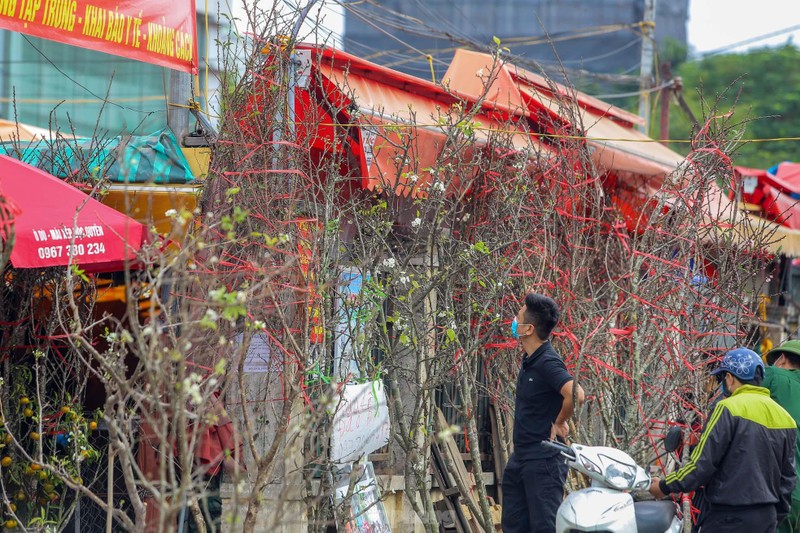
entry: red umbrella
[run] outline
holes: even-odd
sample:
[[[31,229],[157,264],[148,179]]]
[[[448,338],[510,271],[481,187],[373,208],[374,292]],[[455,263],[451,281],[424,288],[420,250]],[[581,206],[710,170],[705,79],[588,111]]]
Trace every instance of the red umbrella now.
[[[11,262],[15,268],[39,268],[63,266],[74,264],[91,271],[109,271],[122,269],[126,262],[135,262],[137,253],[146,237],[146,230],[142,224],[88,196],[79,190],[44,171],[12,158],[0,154],[0,194],[16,206],[18,212],[13,221],[14,243],[11,255]],[[8,236],[5,231],[0,230],[4,239]]]

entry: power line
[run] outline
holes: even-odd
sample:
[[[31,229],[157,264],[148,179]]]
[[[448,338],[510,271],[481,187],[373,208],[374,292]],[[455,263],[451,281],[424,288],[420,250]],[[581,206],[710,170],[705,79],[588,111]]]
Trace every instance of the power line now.
[[[733,49],[749,44],[751,44],[774,37],[788,33],[791,33],[800,30],[800,24],[796,24],[785,28],[764,34],[739,41],[733,43],[701,54],[700,59],[717,55],[722,54]]]
[[[5,103],[36,104],[103,104],[95,98],[78,98],[74,99],[62,98],[55,98],[51,99],[43,98],[22,98],[0,97],[0,102]],[[129,102],[152,101],[165,101],[166,97],[159,95],[150,95],[152,96],[126,97],[115,97],[115,102]],[[158,113],[155,110],[148,113]]]
[[[65,77],[97,99],[119,108],[131,111],[148,115],[153,114],[153,111],[148,111],[134,108],[117,103],[116,102],[100,96],[95,93],[90,89],[70,76],[61,69],[23,34],[22,36],[27,43],[43,58],[59,72]]]
[[[644,93],[652,93],[657,92],[665,88],[671,87],[675,84],[673,80],[669,80],[669,81],[657,86],[644,90],[640,90],[623,93],[606,94],[596,95],[591,95],[592,97],[600,99],[605,99],[624,98],[636,96],[639,96]]]

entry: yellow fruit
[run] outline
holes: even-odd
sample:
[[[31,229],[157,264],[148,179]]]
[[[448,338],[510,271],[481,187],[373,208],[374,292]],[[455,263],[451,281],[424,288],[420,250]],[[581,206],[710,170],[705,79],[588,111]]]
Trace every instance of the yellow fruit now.
[[[42,487],[45,492],[50,493],[55,489],[55,487],[53,483],[44,483]]]
[[[48,478],[48,474],[46,471],[42,470],[38,472],[38,479],[43,481],[47,479]]]
[[[40,435],[38,432],[32,431],[29,435],[32,440],[36,441],[40,440]]]
[[[35,473],[31,467],[29,466],[27,466],[24,470],[24,474],[30,476],[34,475]]]
[[[37,463],[32,463],[30,466],[30,468],[34,471],[38,471],[42,470],[42,465],[41,465]]]
[[[24,397],[20,398],[20,404],[25,405],[31,404],[30,403],[30,399],[27,397]]]
[[[17,508],[16,504],[10,502],[9,501],[8,506],[11,511],[12,512],[16,512]]]
[[[96,421],[91,421],[88,426],[89,428],[89,430],[93,431],[97,429],[98,425]]]
[[[9,456],[4,456],[0,461],[0,465],[1,465],[6,468],[10,466],[13,462],[13,459]]]
[[[16,495],[15,499],[18,501],[23,502],[27,499],[27,496],[25,492],[23,491],[19,491]]]
[[[34,411],[30,408],[25,408],[23,411],[23,413],[25,417],[32,417],[34,413]]]
[[[77,419],[78,418],[78,414],[74,411],[70,411],[68,415],[69,419],[73,421]]]
[[[55,502],[59,499],[59,495],[57,493],[53,492],[47,495],[49,496],[51,502]]]
[[[5,438],[5,442],[8,446],[9,445],[13,442],[13,438],[10,434],[6,434]]]
[[[70,407],[65,405],[66,406],[62,406],[61,409],[60,408],[62,414],[66,414],[70,413],[71,409]]]
[[[37,499],[37,502],[42,506],[46,505],[49,501],[48,499],[42,496]]]
[[[8,529],[13,529],[17,527],[17,521],[13,519],[7,519],[5,523],[5,527]]]

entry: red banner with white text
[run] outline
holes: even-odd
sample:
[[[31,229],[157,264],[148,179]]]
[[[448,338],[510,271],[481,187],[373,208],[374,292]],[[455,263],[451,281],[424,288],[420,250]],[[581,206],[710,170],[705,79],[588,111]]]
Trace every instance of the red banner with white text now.
[[[117,0],[0,0],[0,28],[18,32],[71,45],[87,48],[191,73],[197,73],[198,61],[195,8],[194,0]]]

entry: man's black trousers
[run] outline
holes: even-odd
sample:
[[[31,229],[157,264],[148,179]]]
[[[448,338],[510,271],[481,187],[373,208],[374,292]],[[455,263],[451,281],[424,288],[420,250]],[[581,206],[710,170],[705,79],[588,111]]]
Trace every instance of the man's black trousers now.
[[[503,496],[502,507],[502,529],[504,533],[553,533],[555,529],[555,521],[557,510],[563,499],[564,486],[568,470],[568,466],[560,455],[548,458],[520,461],[513,453],[504,471],[502,483]]]
[[[700,517],[700,533],[775,533],[777,525],[777,513],[774,505],[768,505],[744,507],[730,506],[721,506],[710,504],[708,508]]]

